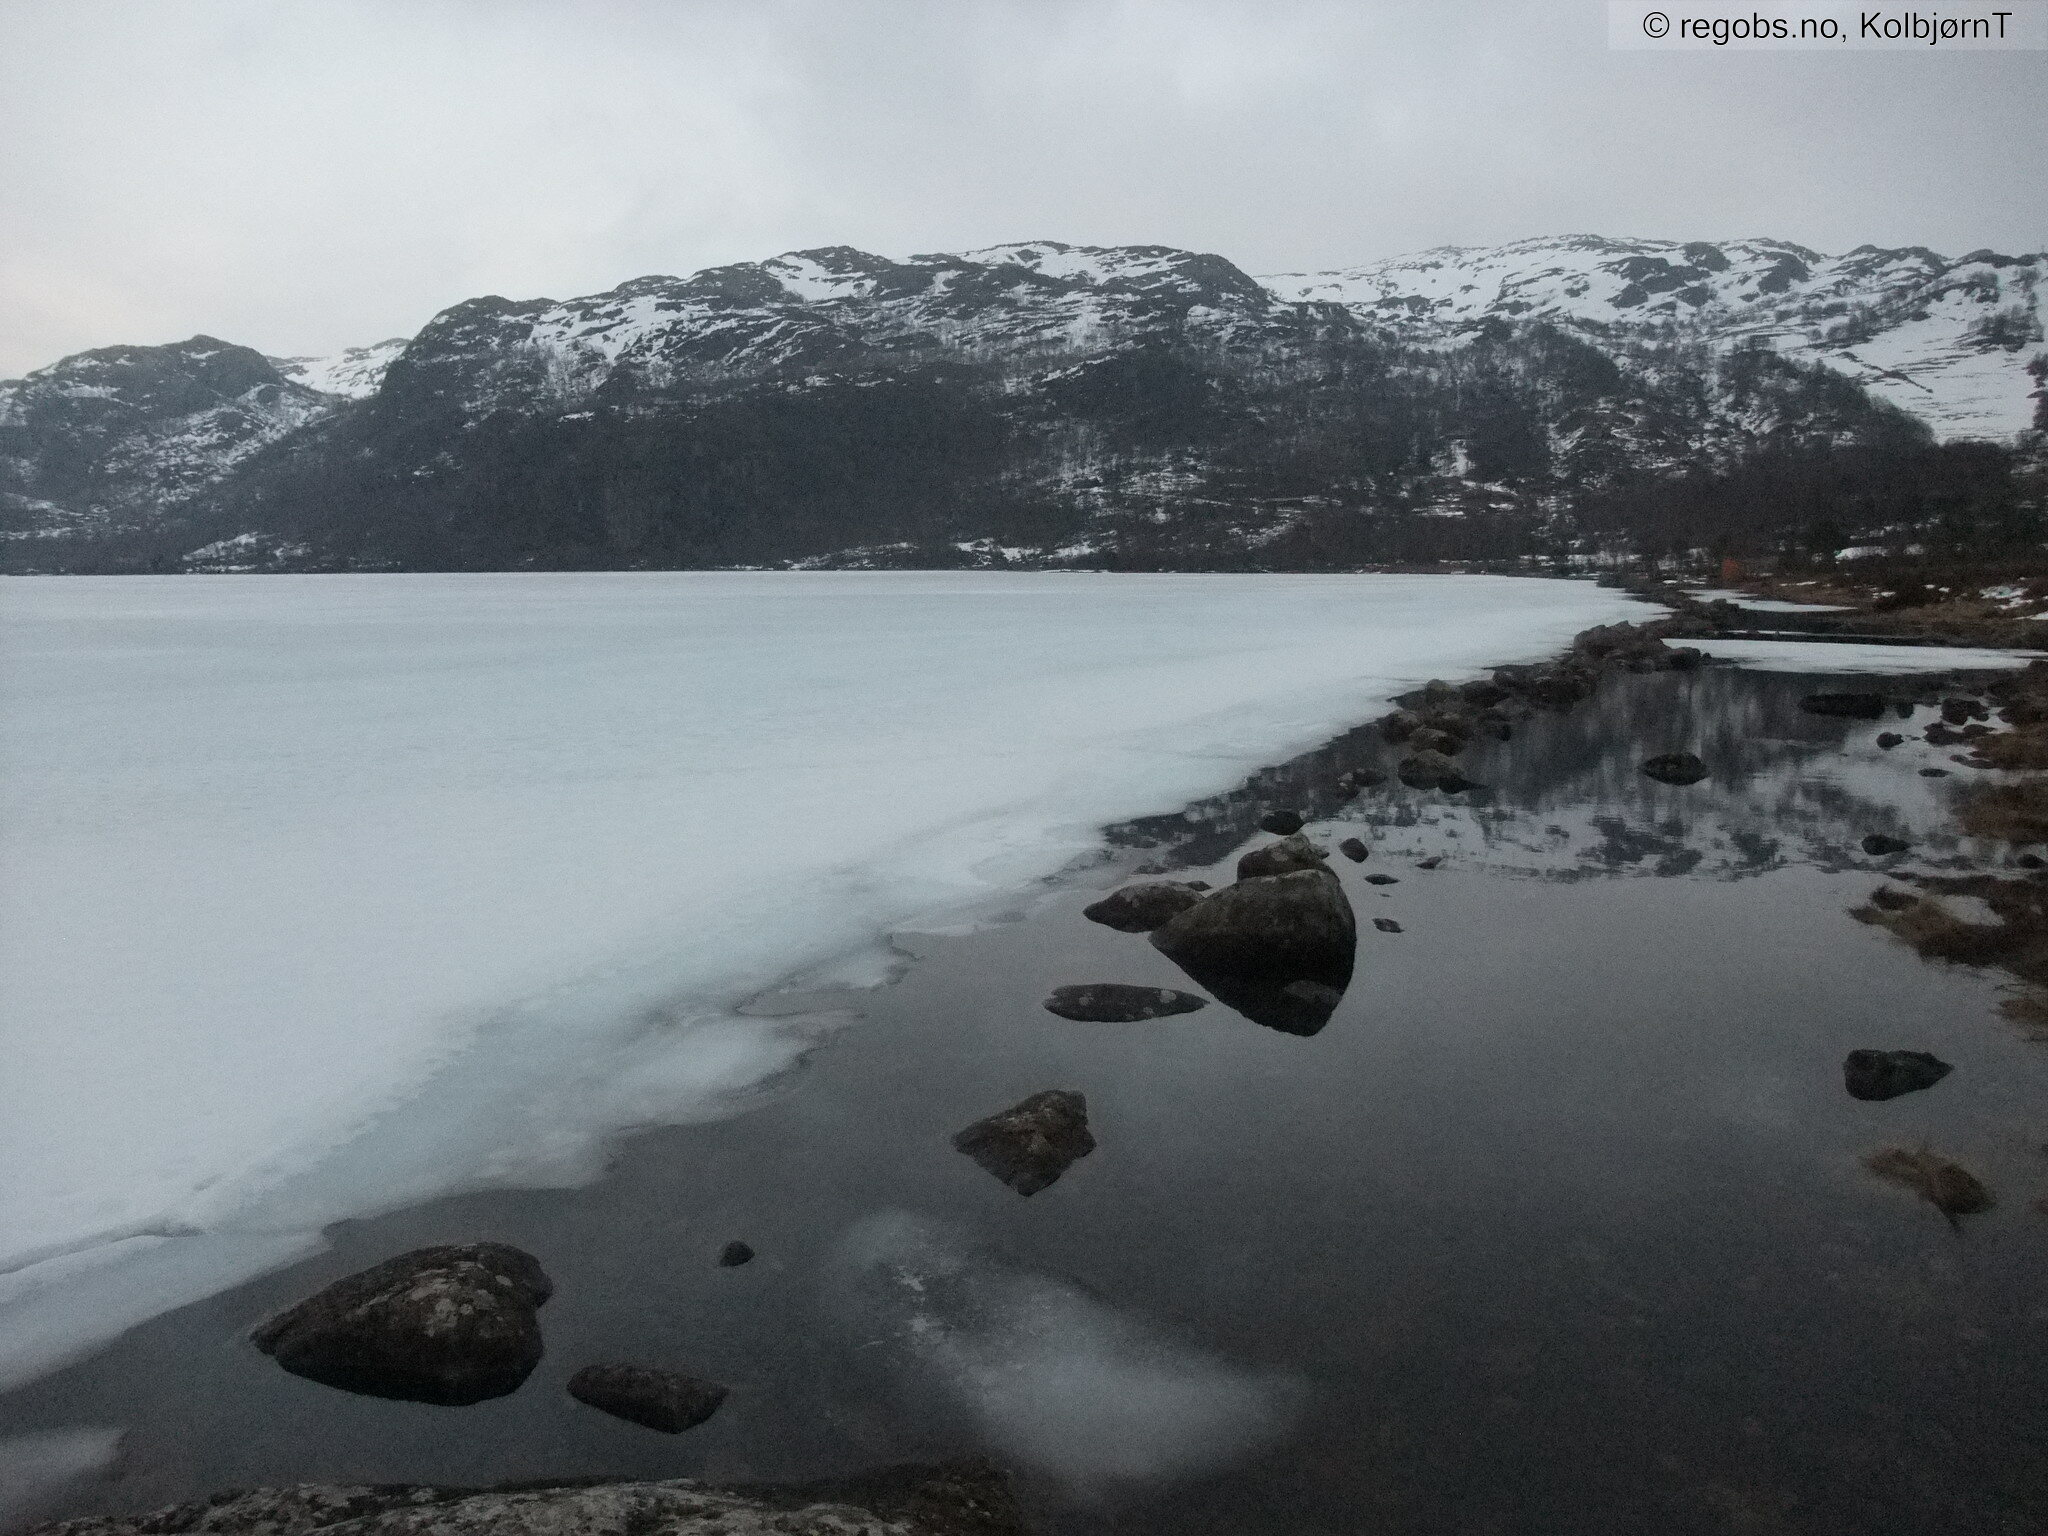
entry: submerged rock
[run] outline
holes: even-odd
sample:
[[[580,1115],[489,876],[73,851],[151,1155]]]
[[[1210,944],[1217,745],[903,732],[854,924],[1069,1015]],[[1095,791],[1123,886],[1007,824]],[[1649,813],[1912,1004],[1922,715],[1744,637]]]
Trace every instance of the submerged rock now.
[[[1369,856],[1369,850],[1366,844],[1356,837],[1343,839],[1338,845],[1339,851],[1348,859],[1354,862],[1364,862]]]
[[[1384,873],[1375,873],[1364,877],[1365,883],[1377,886],[1383,886],[1398,883],[1398,878]]]
[[[1991,1192],[1966,1169],[1924,1147],[1917,1149],[1889,1147],[1867,1155],[1863,1160],[1865,1167],[1878,1176],[1916,1192],[1950,1218],[1985,1211],[1995,1203]]]
[[[1445,856],[1438,854],[1416,861],[1414,868],[1424,870],[1434,870],[1441,865]]]
[[[1952,697],[1942,700],[1940,707],[1942,719],[1950,725],[1961,726],[1971,721],[1984,721],[1989,719],[1989,708],[1980,700],[1974,698]]]
[[[1350,979],[1355,957],[1357,925],[1349,903],[1334,873],[1322,867],[1247,879],[1208,896],[1151,934],[1151,942],[1223,1003],[1258,1022],[1293,1033],[1311,1034],[1324,1025]],[[1296,983],[1313,983],[1309,989],[1294,988]]]
[[[1904,743],[1905,737],[1895,732],[1886,731],[1879,734],[1876,738],[1876,744],[1881,750],[1889,751]]]
[[[1047,1010],[1067,1019],[1094,1022],[1134,1022],[1189,1013],[1207,1006],[1204,998],[1170,989],[1113,983],[1065,985],[1055,989],[1043,1005]]]
[[[1850,1052],[1845,1059],[1843,1069],[1846,1091],[1854,1098],[1865,1101],[1881,1101],[1931,1087],[1952,1071],[1952,1066],[1929,1053],[1920,1051],[1859,1049]]]
[[[1861,841],[1861,848],[1866,855],[1874,857],[1887,856],[1908,851],[1911,845],[1907,841],[1890,835],[1873,833],[1864,837]]]
[[[1085,918],[1124,932],[1150,932],[1202,898],[1199,890],[1184,882],[1159,881],[1139,883],[1124,887],[1082,909]]]
[[[1022,1195],[1033,1195],[1056,1181],[1073,1162],[1093,1151],[1097,1145],[1088,1128],[1084,1095],[1071,1090],[1046,1090],[1031,1096],[1012,1107],[976,1122],[954,1135],[953,1146]]]
[[[1461,785],[1465,782],[1450,758],[1434,749],[1414,752],[1401,760],[1396,769],[1397,775],[1403,783],[1411,788],[1421,789],[1442,788],[1454,782]]]
[[[663,1433],[677,1434],[709,1419],[729,1394],[726,1387],[679,1372],[628,1364],[600,1364],[582,1368],[567,1382],[567,1391],[575,1399],[608,1414]]]
[[[544,1353],[535,1310],[553,1293],[551,1283],[534,1257],[508,1245],[489,1242],[417,1249],[337,1281],[254,1329],[251,1340],[289,1372],[323,1384],[364,1395],[460,1407],[511,1393],[521,1385]]]
[[[1377,917],[1372,920],[1375,928],[1381,932],[1393,934],[1404,932],[1402,925],[1393,919]]]
[[[1283,835],[1298,833],[1305,824],[1304,818],[1296,811],[1285,809],[1273,809],[1262,816],[1259,822],[1260,829],[1268,832]]]
[[[935,1466],[907,1466],[829,1482],[720,1488],[692,1481],[590,1482],[488,1489],[410,1485],[311,1485],[243,1490],[141,1514],[86,1517],[39,1528],[35,1536],[397,1536],[561,1536],[632,1532],[642,1536],[1026,1536],[1027,1526],[1005,1476],[989,1463],[974,1461]]]
[[[726,1244],[721,1251],[718,1262],[721,1267],[739,1267],[749,1262],[756,1256],[755,1251],[745,1242],[736,1240]]]
[[[1327,855],[1306,838],[1297,833],[1260,848],[1252,850],[1241,857],[1236,868],[1238,880],[1319,868],[1326,862]]]
[[[1920,899],[1916,894],[1886,885],[1873,891],[1870,897],[1871,904],[1882,911],[1893,912],[1900,911],[1917,904]]]
[[[1709,776],[1707,766],[1699,757],[1691,753],[1679,752],[1658,755],[1645,760],[1640,766],[1640,771],[1645,775],[1664,783],[1679,786],[1691,785]]]
[[[1881,694],[1854,692],[1810,694],[1801,699],[1801,707],[1808,712],[1828,716],[1869,719],[1881,719],[1885,710],[1885,699]]]

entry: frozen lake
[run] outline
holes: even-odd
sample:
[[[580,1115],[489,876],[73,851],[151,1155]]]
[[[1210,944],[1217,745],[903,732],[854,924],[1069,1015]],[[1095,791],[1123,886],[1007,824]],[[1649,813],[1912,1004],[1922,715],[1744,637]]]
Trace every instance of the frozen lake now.
[[[1376,711],[1394,692],[1551,652],[1579,629],[1643,611],[1623,595],[1584,584],[1503,578],[1401,577],[654,573],[14,580],[1,604],[0,998],[7,1066],[0,1124],[0,1380],[27,1377],[142,1319],[313,1249],[323,1225],[463,1188],[582,1181],[615,1130],[717,1117],[747,1105],[840,1021],[745,1018],[737,1005],[791,975],[876,976],[888,931],[971,918],[1089,853],[1104,822],[1177,809]]]

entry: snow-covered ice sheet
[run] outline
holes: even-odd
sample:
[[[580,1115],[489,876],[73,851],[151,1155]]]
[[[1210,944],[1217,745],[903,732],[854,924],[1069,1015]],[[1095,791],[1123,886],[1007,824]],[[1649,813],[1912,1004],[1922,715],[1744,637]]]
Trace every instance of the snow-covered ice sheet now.
[[[0,592],[0,1045],[6,1056],[0,1126],[0,1379],[46,1367],[98,1338],[307,1250],[323,1224],[467,1187],[587,1178],[607,1132],[728,1113],[801,1058],[835,1021],[736,1016],[748,996],[804,970],[867,956],[885,932],[971,910],[1060,870],[1112,820],[1174,809],[1354,723],[1421,680],[1549,654],[1579,629],[1641,612],[1628,597],[1587,584],[1508,578],[656,573],[17,579]]]
[[[1741,591],[1721,589],[1688,592],[1688,596],[1707,602],[1723,600],[1760,612],[1797,613],[1813,613],[1850,611],[1848,605],[1820,604],[1761,598]]]
[[[1939,672],[2023,667],[2048,652],[1968,647],[1893,645],[1870,643],[1720,639],[1704,638],[1684,641],[1708,654],[1755,670],[1825,674]]]

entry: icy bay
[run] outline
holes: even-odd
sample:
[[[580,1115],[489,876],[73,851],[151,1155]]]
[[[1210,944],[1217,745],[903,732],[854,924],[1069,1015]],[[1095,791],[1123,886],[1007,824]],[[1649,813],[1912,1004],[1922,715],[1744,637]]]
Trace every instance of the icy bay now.
[[[0,1223],[0,1381],[32,1374],[143,1318],[307,1251],[325,1224],[468,1186],[577,1181],[609,1131],[729,1113],[821,1039],[825,1021],[746,1018],[733,1010],[764,987],[812,968],[858,966],[890,929],[957,918],[1057,873],[1117,818],[1167,811],[1314,744],[1423,680],[1541,656],[1640,605],[1590,584],[1480,577],[1023,574],[538,574],[70,579],[9,581],[1,608],[0,996],[7,1082]]]

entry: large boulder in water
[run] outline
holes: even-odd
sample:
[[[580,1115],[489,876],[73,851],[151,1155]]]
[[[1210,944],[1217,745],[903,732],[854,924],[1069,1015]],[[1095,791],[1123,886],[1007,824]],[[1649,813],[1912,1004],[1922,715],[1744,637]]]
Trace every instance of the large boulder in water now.
[[[1121,1023],[1142,1021],[1194,1012],[1206,1006],[1206,1001],[1198,996],[1170,989],[1118,983],[1064,985],[1055,989],[1043,1006],[1061,1017],[1079,1021]]]
[[[1093,1151],[1096,1144],[1088,1128],[1085,1098],[1078,1091],[1045,1090],[963,1129],[953,1139],[953,1145],[1022,1195],[1033,1195],[1056,1181],[1073,1162]]]
[[[1326,868],[1250,877],[1204,898],[1153,933],[1150,942],[1222,1002],[1260,1023],[1292,1033],[1313,1034],[1325,1024],[1352,976],[1358,935],[1353,911],[1337,877]]]
[[[1249,852],[1241,857],[1236,868],[1238,880],[1319,868],[1327,861],[1327,855],[1304,836],[1297,833]]]
[[[521,1385],[544,1353],[535,1310],[552,1294],[552,1284],[532,1255],[507,1245],[488,1242],[417,1249],[342,1279],[257,1327],[251,1340],[289,1372],[329,1386],[370,1396],[458,1407],[509,1394]]]
[[[1201,892],[1187,883],[1162,881],[1139,883],[1123,887],[1083,909],[1083,915],[1089,919],[1124,932],[1150,932],[1201,899]]]

